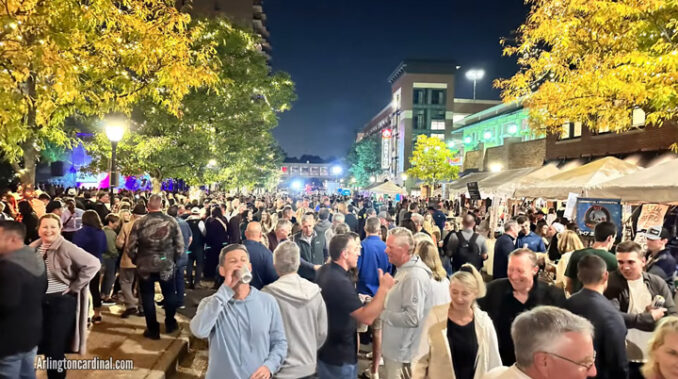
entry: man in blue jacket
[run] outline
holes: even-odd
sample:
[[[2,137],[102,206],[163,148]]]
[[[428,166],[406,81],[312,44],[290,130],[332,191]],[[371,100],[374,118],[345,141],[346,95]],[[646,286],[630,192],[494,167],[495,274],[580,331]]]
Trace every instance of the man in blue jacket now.
[[[273,264],[272,252],[260,242],[262,238],[262,231],[260,222],[250,222],[247,226],[245,233],[246,240],[242,243],[248,250],[250,261],[252,265],[252,272],[253,278],[250,285],[260,290],[265,286],[276,281],[278,277]]]
[[[519,227],[516,221],[510,220],[504,224],[504,233],[496,241],[494,249],[493,266],[493,279],[506,278],[507,276],[508,262],[508,258],[511,252],[515,250],[515,241],[518,235]]]
[[[676,261],[670,251],[666,246],[671,237],[670,231],[660,225],[648,228],[645,234],[647,241],[647,245],[648,251],[646,255],[647,262],[645,270],[650,273],[657,275],[666,281],[672,293],[675,294],[675,283]]]
[[[243,245],[232,244],[222,249],[219,258],[219,273],[224,277],[224,281],[215,294],[203,299],[200,303],[196,314],[189,324],[192,332],[197,338],[209,338],[209,360],[206,378],[210,379],[223,378],[248,378],[269,379],[281,366],[287,355],[287,343],[279,305],[273,296],[262,292],[241,281],[241,274],[243,267],[251,268],[247,252]]]
[[[524,216],[519,216],[516,221],[520,227],[521,231],[516,241],[515,248],[527,248],[535,252],[540,253],[546,252],[545,245],[541,237],[537,235],[530,230],[530,222],[528,217]]]

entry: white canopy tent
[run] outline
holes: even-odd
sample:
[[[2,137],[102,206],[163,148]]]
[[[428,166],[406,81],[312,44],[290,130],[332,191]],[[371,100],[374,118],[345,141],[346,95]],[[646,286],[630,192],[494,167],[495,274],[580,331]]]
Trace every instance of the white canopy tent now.
[[[594,188],[588,191],[588,196],[603,198],[618,198],[625,202],[671,203],[678,204],[678,158],[650,168],[632,173],[604,183],[597,188]]]
[[[492,172],[475,172],[462,177],[455,181],[450,184],[448,188],[449,198],[451,199],[461,194],[467,193],[467,183],[474,182],[479,182],[484,179],[491,177],[497,174]]]
[[[589,191],[600,187],[603,183],[640,170],[638,166],[621,160],[614,157],[605,157],[600,159],[579,167],[564,171],[548,178],[539,183],[522,185],[517,188],[515,192],[515,197],[541,198],[548,199],[563,200],[567,199],[569,193],[576,193],[582,196],[589,196]]]
[[[560,171],[555,165],[551,164],[544,166],[526,169],[528,171],[523,175],[519,176],[493,187],[489,187],[487,188],[487,192],[500,197],[513,198],[516,189],[522,186],[531,186],[536,185],[542,182],[546,179],[559,173]],[[483,184],[483,188],[488,186]]]
[[[406,194],[407,191],[390,181],[386,181],[384,182],[375,184],[365,189],[366,191],[379,194],[383,194],[395,196],[397,194]]]

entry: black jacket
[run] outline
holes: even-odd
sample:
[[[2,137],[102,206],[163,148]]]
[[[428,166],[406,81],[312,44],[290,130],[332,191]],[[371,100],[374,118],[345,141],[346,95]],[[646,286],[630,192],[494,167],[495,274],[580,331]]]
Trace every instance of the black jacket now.
[[[507,277],[508,257],[511,252],[515,250],[515,238],[508,234],[504,233],[496,241],[494,249],[493,266],[493,279],[505,278]]]
[[[515,363],[515,358],[514,347],[510,332],[512,321],[521,313],[541,305],[550,305],[562,307],[565,300],[565,296],[562,289],[538,281],[537,277],[534,277],[534,284],[529,293],[529,297],[524,304],[515,299],[510,281],[506,278],[498,279],[494,280],[487,285],[487,293],[485,297],[478,300],[478,304],[482,310],[486,311],[492,320],[497,334],[500,356],[504,365],[509,366]]]
[[[608,286],[604,294],[607,298],[611,300],[614,306],[622,312],[622,316],[628,329],[635,328],[644,331],[652,332],[657,324],[652,317],[650,312],[645,312],[638,314],[629,314],[629,291],[628,284],[626,280],[618,270],[610,273],[608,282]],[[664,308],[667,308],[666,316],[677,314],[673,298],[669,289],[665,281],[657,275],[643,272],[642,277],[653,299],[657,295],[663,296],[665,300]]]
[[[621,314],[612,304],[609,300],[600,293],[584,288],[567,299],[564,308],[587,319],[593,324],[595,333],[593,342],[596,354],[597,379],[618,379],[628,378],[628,363],[625,345],[627,330]]]
[[[228,228],[229,234],[229,240],[231,244],[236,243],[241,243],[242,241],[241,228],[240,228],[242,221],[242,214],[238,214],[234,216],[229,220]]]
[[[345,222],[349,227],[351,231],[358,233],[359,231],[359,225],[358,220],[355,214],[348,212],[345,216]]]
[[[310,244],[301,238],[302,231],[292,236],[292,240],[299,246],[300,252],[300,266],[298,272],[300,276],[310,281],[314,282],[316,273],[314,267],[316,265],[323,265],[326,260],[325,252],[324,237],[321,239],[319,235],[315,232]]]
[[[0,340],[0,358],[29,351],[39,344],[42,334],[42,301],[47,288],[47,282],[45,264],[33,248],[26,246],[20,250],[0,256]]]

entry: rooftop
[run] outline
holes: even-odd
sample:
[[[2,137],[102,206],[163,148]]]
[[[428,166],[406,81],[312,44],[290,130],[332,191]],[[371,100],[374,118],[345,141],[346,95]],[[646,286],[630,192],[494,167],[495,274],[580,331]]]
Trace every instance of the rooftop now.
[[[388,78],[389,84],[395,82],[399,77],[405,73],[439,74],[455,74],[460,67],[455,61],[449,60],[431,60],[407,59],[402,61],[394,71]]]

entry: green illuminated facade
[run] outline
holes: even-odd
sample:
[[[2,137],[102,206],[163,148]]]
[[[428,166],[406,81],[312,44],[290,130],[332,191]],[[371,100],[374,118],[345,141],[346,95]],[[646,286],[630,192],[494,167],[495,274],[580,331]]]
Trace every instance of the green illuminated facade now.
[[[528,127],[528,111],[522,107],[520,103],[510,103],[508,104],[501,104],[469,116],[460,121],[455,123],[452,132],[452,145],[456,145],[463,144],[463,150],[468,151],[477,150],[482,142],[484,148],[488,148],[503,145],[505,137],[520,137],[522,141],[526,141],[544,138],[544,134],[536,134]]]

